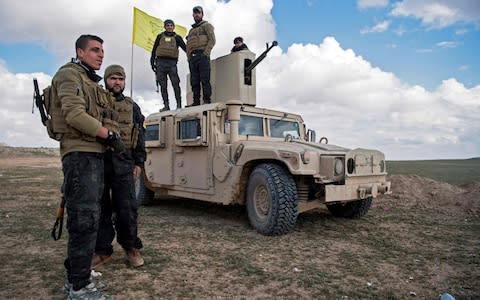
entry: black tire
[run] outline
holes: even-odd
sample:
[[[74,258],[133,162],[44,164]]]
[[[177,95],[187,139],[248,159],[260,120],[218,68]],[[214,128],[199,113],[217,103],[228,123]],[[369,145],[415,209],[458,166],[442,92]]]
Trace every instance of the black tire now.
[[[149,189],[145,186],[145,179],[143,175],[143,174],[136,179],[138,180],[135,180],[135,194],[137,205],[138,208],[141,205],[148,205],[152,203],[154,198],[155,193]]]
[[[331,204],[327,205],[328,210],[330,211],[333,216],[338,217],[349,218],[353,219],[362,217],[367,214],[370,208],[372,201],[372,197],[364,199],[345,203],[339,203]]]
[[[294,228],[298,216],[297,203],[297,194],[296,185],[292,176],[281,166],[274,164],[260,164],[251,172],[248,182],[246,200],[247,212],[250,223],[255,230],[264,235],[279,235],[287,233]]]

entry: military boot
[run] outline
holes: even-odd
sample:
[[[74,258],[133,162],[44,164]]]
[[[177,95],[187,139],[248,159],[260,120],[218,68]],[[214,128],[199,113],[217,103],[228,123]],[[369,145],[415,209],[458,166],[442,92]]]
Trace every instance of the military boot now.
[[[169,103],[169,101],[167,100],[162,101],[164,102],[164,107],[159,111],[161,112],[170,110]]]
[[[101,266],[102,265],[110,263],[112,260],[112,259],[111,255],[98,254],[94,254],[92,258],[92,261],[91,268],[96,268]]]
[[[131,267],[139,267],[143,265],[144,265],[144,260],[139,250],[135,248],[130,249],[132,250],[126,251],[126,255],[127,261]]]
[[[181,99],[178,99],[176,100],[177,104],[177,109],[178,109],[182,108],[181,101]]]

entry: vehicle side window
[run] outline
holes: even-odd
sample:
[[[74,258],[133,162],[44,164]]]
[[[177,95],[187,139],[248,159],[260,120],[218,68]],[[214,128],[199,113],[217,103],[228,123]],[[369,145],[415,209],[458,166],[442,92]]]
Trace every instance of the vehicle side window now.
[[[178,130],[177,135],[177,139],[182,140],[187,140],[196,139],[196,138],[201,136],[201,126],[200,119],[196,118],[194,119],[187,119],[179,121],[178,124],[177,128]]]
[[[287,121],[275,119],[270,119],[269,121],[271,138],[272,137],[280,137],[284,138],[287,134],[289,134],[294,138],[300,138],[299,125],[297,122]]]
[[[258,117],[245,115],[241,115],[240,117],[239,128],[239,135],[263,136],[264,136],[263,119],[264,118]]]
[[[148,125],[146,126],[145,135],[145,141],[158,141],[159,139],[159,124],[151,124],[153,125]]]

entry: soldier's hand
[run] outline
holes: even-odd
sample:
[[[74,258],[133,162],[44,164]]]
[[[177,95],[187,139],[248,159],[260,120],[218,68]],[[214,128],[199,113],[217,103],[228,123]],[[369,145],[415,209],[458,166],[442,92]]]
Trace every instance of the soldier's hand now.
[[[106,139],[107,143],[108,146],[112,147],[113,151],[116,153],[120,153],[124,151],[125,150],[125,146],[119,134],[115,132],[109,131],[108,134],[108,138]]]

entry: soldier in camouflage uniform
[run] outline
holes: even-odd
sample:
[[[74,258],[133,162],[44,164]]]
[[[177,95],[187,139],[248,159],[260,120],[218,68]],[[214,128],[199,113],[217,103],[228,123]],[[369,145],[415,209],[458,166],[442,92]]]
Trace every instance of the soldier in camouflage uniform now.
[[[114,153],[108,150],[105,155],[105,188],[103,196],[100,224],[94,256],[92,260],[92,267],[96,267],[111,261],[113,250],[112,243],[115,236],[115,229],[117,234],[117,240],[126,253],[128,263],[135,268],[144,264],[144,260],[139,251],[142,247],[142,242],[137,236],[137,214],[138,204],[135,198],[134,180],[140,176],[143,168],[146,155],[144,139],[144,117],[141,113],[139,106],[129,97],[123,95],[125,84],[125,70],[119,65],[111,65],[106,68],[104,75],[106,88],[111,92],[114,98],[114,108],[119,116],[118,120],[121,136],[126,148],[122,153]],[[115,227],[113,226],[112,217],[113,211],[115,215]]]
[[[106,145],[112,146],[118,151],[123,151],[123,145],[118,133],[106,127],[106,122],[102,116],[113,108],[113,103],[107,92],[96,83],[102,78],[95,74],[95,70],[100,69],[104,56],[102,39],[93,35],[81,35],[76,42],[76,60],[61,67],[54,76],[52,80],[52,88],[55,92],[58,100],[57,105],[61,107],[61,116],[53,116],[51,122],[56,123],[57,128],[62,127],[62,134],[60,140],[60,148],[64,178],[63,189],[67,212],[68,244],[68,255],[65,261],[68,277],[65,283],[64,287],[68,293],[68,299],[111,299],[100,291],[106,286],[90,280],[92,254],[93,256],[99,223],[101,199],[103,192],[104,163],[103,161]]]
[[[209,23],[203,19],[203,9],[200,5],[193,8],[193,17],[195,22],[187,35],[187,57],[189,61],[190,79],[193,95],[193,106],[200,105],[200,85],[201,85],[203,96],[203,103],[206,104],[210,103],[212,92],[210,82],[210,55],[216,41],[215,40],[214,27]]]

